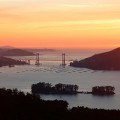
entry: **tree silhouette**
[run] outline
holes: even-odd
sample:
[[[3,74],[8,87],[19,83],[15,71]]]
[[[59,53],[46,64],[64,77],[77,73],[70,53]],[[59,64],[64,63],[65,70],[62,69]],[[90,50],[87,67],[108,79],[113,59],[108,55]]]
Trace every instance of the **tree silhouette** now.
[[[34,94],[38,93],[39,95],[39,93],[48,94],[76,94],[79,88],[77,85],[65,84],[63,84],[59,83],[54,86],[53,86],[49,83],[40,82],[36,84],[32,84],[31,89],[32,89],[32,93]]]
[[[93,94],[104,95],[111,95],[116,94],[114,92],[115,88],[111,86],[96,86],[92,88],[92,92]]]
[[[120,120],[120,110],[112,110],[96,109],[98,108],[93,109],[82,107],[78,107],[68,108],[68,103],[65,101],[59,100],[61,101],[56,100],[52,101],[48,100],[47,101],[40,99],[34,95],[29,93],[24,93],[15,89],[11,90],[11,89],[0,88],[0,120],[82,120],[80,119],[85,120],[91,119],[94,120]],[[110,90],[110,87],[107,87],[107,89],[109,88]]]

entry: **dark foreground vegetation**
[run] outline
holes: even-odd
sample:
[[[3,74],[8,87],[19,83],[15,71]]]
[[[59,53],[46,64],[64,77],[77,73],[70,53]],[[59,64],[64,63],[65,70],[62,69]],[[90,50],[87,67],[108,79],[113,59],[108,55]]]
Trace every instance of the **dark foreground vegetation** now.
[[[0,120],[120,120],[120,111],[118,110],[109,110],[97,109],[93,109],[82,107],[76,107],[69,109],[68,108],[68,103],[65,101],[60,101],[56,100],[52,101],[45,101],[41,99],[37,96],[30,94],[29,93],[25,94],[24,93],[19,91],[16,89],[10,90],[12,89],[0,89]]]
[[[108,52],[97,54],[82,60],[78,61],[74,61],[70,63],[70,66],[76,67],[85,68],[96,70],[120,70],[120,48],[117,48],[113,50]]]
[[[114,95],[115,93],[114,92],[115,88],[111,86],[96,86],[92,88],[92,94],[99,95]]]
[[[0,57],[0,67],[5,66],[11,66],[9,67],[16,65],[22,65],[29,64],[23,61],[16,60],[9,58],[4,57]]]
[[[76,85],[66,84],[60,84],[62,83],[57,84],[54,86],[53,87],[50,83],[40,82],[36,84],[32,84],[31,89],[33,94],[41,94],[39,93],[44,94],[77,94],[78,92],[78,88],[80,88]]]

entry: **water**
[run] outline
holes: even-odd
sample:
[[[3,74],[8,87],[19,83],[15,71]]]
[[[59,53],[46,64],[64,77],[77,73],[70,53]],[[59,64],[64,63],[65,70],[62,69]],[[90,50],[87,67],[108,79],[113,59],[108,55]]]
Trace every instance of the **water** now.
[[[33,59],[32,61],[32,65],[18,66],[13,67],[9,68],[8,66],[0,68],[0,87],[11,88],[17,88],[25,92],[30,92],[31,90],[31,84],[37,83],[40,82],[48,82],[53,84],[54,85],[58,83],[71,84],[75,84],[79,85],[79,90],[86,91],[91,91],[92,86],[98,86],[105,85],[114,86],[115,88],[115,93],[117,93],[113,96],[96,96],[89,94],[68,95],[41,95],[41,99],[42,98],[46,100],[52,100],[56,99],[60,100],[64,100],[68,101],[69,105],[69,107],[82,106],[93,108],[115,109],[120,109],[120,78],[119,80],[120,71],[96,71],[83,68],[76,68],[68,66],[69,63],[71,58],[78,59],[80,55],[82,57],[81,58],[89,56],[88,54],[84,54],[84,56],[83,56],[79,54],[71,54],[71,57],[67,56],[67,66],[65,67],[60,66],[61,62],[62,61],[58,61],[61,59],[61,54],[45,54],[40,56],[42,64],[41,66],[36,66],[34,65],[35,61],[34,62],[34,57],[29,57],[29,58]],[[20,57],[15,58],[18,59],[23,59]],[[23,58],[26,59],[28,59],[28,57],[26,57]]]

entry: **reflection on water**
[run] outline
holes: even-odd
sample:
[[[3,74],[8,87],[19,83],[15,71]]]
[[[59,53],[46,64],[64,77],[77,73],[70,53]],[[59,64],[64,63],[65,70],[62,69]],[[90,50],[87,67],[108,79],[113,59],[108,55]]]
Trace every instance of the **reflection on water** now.
[[[52,100],[56,99],[60,100],[64,100],[68,101],[70,105],[69,107],[79,106],[83,106],[93,108],[98,108],[113,109],[120,109],[120,105],[119,100],[120,97],[116,96],[115,97],[113,96],[94,96],[90,94],[85,94],[87,95],[83,94],[78,94],[80,95],[71,95],[73,96],[69,95],[53,95],[55,96],[51,95],[41,95],[41,99],[42,98],[46,100],[49,100],[47,99]]]

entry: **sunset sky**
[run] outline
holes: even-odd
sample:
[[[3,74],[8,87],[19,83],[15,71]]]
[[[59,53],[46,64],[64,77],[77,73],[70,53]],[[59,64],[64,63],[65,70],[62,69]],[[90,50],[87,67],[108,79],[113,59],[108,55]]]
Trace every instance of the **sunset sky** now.
[[[120,46],[120,0],[0,0],[0,46],[8,45],[18,47],[24,47],[57,48],[66,48],[64,47],[71,48],[112,48]]]

